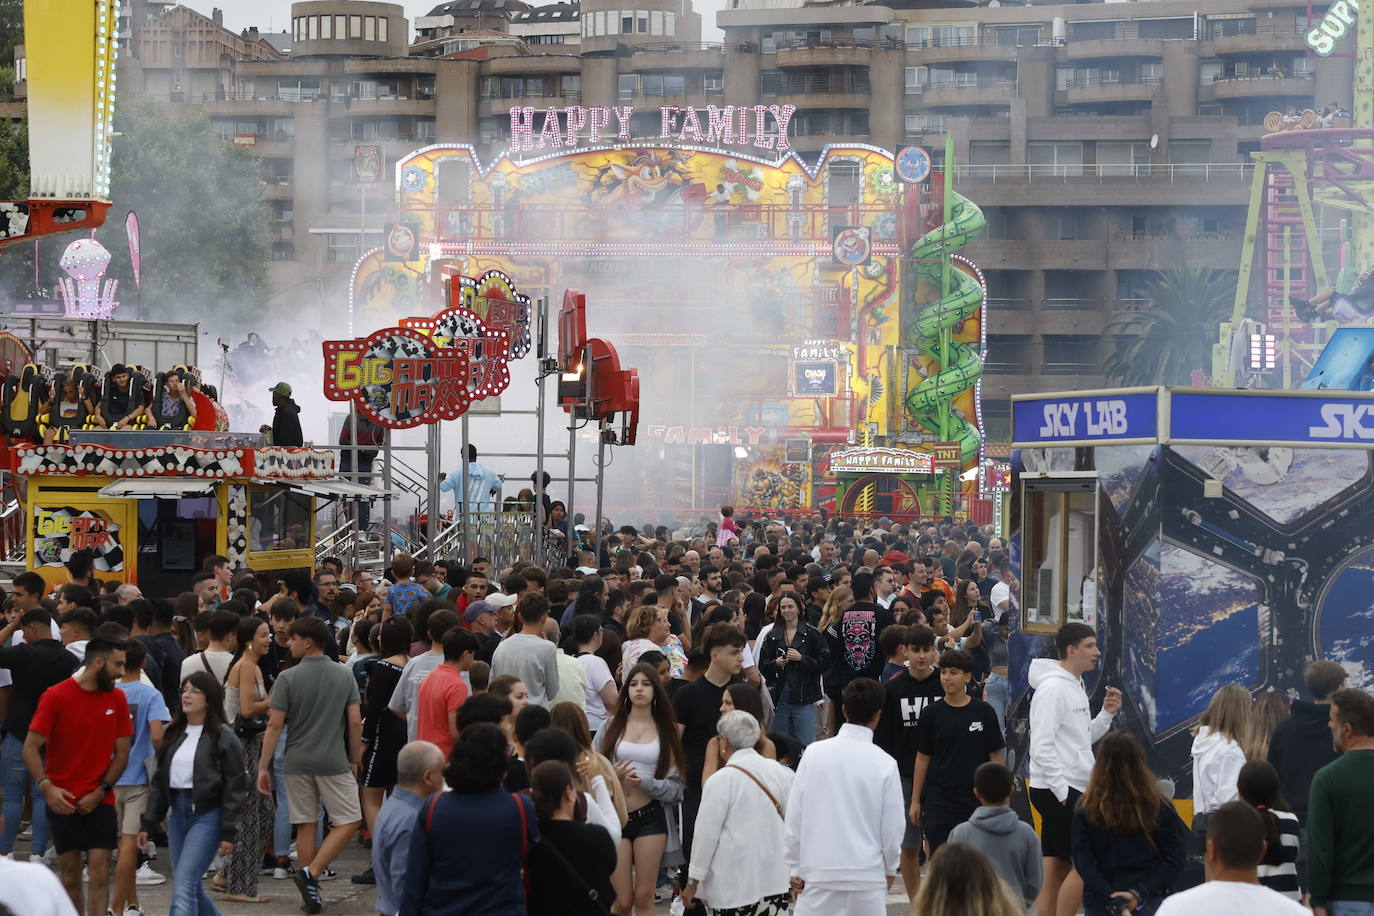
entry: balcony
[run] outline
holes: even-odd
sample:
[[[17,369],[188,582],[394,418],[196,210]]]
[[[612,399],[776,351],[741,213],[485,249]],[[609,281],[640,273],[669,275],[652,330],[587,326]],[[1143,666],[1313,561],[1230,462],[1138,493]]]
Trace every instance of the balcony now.
[[[637,71],[701,69],[724,70],[724,57],[723,44],[717,43],[660,43],[635,46],[630,59],[631,69]],[[580,71],[580,63],[577,58],[572,58],[574,71]],[[542,72],[538,71],[518,71],[522,72]]]
[[[435,117],[437,112],[437,102],[432,99],[411,99],[399,96],[379,96],[374,98],[350,97],[347,104],[347,113],[351,116],[398,116]]]
[[[950,82],[926,84],[920,92],[922,106],[926,108],[945,107],[963,108],[973,106],[1009,105],[1016,86],[1016,79],[981,77],[968,73]]]
[[[1220,100],[1265,97],[1290,97],[1313,98],[1315,90],[1313,74],[1282,75],[1277,73],[1240,76],[1221,75],[1214,78],[1212,86],[1215,100]]]
[[[279,200],[281,201],[294,200],[293,181],[289,178],[269,178],[264,181],[261,198],[267,201]]]
[[[480,107],[480,115],[499,117],[506,116],[511,108],[530,107],[540,111],[551,107],[558,108],[578,104],[581,99],[581,91],[565,90],[552,90],[541,94],[529,95],[513,93],[494,98],[483,98]]]
[[[1160,270],[1171,266],[1218,267],[1233,266],[1239,263],[1242,239],[1240,235],[1201,235],[1188,237],[1130,236],[1118,236],[1108,243],[1107,268],[1115,270]]]
[[[1071,41],[1063,47],[1062,53],[1065,60],[1074,61],[1097,59],[1114,59],[1124,57],[1149,57],[1158,58],[1163,56],[1164,40],[1155,38],[1142,38],[1133,36],[1115,38],[1078,41]]]
[[[1030,270],[1053,269],[1100,270],[1106,266],[1106,244],[1100,240],[1017,239],[1013,240],[981,240],[970,243],[962,252],[985,270],[993,269]]]
[[[1265,23],[1259,24],[1252,22],[1244,30],[1236,34],[1223,35],[1213,22],[1212,33],[1205,38],[1202,49],[1203,56],[1218,56],[1248,54],[1263,54],[1279,52],[1298,52],[1306,50],[1305,27],[1296,23],[1285,27]]]
[[[800,73],[786,74],[776,87],[775,93],[777,104],[793,104],[799,109],[823,109],[854,108],[868,110],[871,101],[870,86],[867,77],[849,70],[835,73]],[[773,100],[766,94],[761,100],[766,104]]]
[[[528,56],[505,56],[492,58],[481,63],[481,75],[517,75],[521,76],[554,73],[581,73],[581,60],[577,56],[565,54],[539,54]]]
[[[883,51],[900,51],[906,46],[899,40],[875,41],[838,38],[834,39],[802,39],[777,43],[776,64],[779,68],[854,67],[868,67],[872,53]]]
[[[1144,76],[1133,82],[1126,82],[1113,78],[1091,78],[1066,80],[1059,92],[1059,97],[1063,104],[1094,104],[1129,101],[1150,101],[1161,91],[1162,77]]]
[[[1052,193],[1057,203],[1066,206],[1101,206],[1106,194],[1117,206],[1195,206],[1204,185],[1209,206],[1245,206],[1248,202],[1253,165],[1240,163],[1194,164],[1166,164],[1140,166],[1067,164],[1005,165],[970,165],[956,167],[954,185],[973,200],[995,200],[999,206],[1043,206],[1047,193]],[[1046,185],[1055,185],[1051,192]]]
[[[1001,61],[1014,61],[1017,56],[1017,45],[1000,43],[994,40],[953,38],[944,39],[937,43],[928,41],[924,43],[907,45],[907,50],[918,50],[913,59],[919,64],[928,65],[955,62]]]
[[[798,110],[819,109],[854,109],[869,110],[871,97],[868,93],[816,92],[794,94],[780,94],[774,99],[762,99],[763,103],[789,104],[794,105]]]
[[[869,144],[871,140],[868,134],[811,134],[794,136],[788,138],[790,146],[800,152],[807,153],[820,152],[825,146],[848,146]]]

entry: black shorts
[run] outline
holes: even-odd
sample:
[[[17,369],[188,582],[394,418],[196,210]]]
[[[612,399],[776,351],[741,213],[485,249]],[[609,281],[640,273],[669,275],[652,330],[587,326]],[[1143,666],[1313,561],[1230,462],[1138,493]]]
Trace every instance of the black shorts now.
[[[115,805],[100,803],[88,814],[73,813],[68,815],[58,815],[48,806],[47,813],[50,835],[58,855],[71,851],[112,850],[116,848],[118,837],[118,824]]]
[[[652,801],[648,804],[628,812],[626,825],[622,828],[622,839],[633,842],[637,838],[659,835],[667,836],[668,830],[666,811],[658,801]]]
[[[927,820],[923,814],[925,836],[929,846],[929,853],[933,856],[938,849],[948,842],[950,833],[961,821],[952,821],[943,820],[937,821]]]
[[[1043,857],[1072,860],[1072,843],[1071,838],[1073,814],[1082,793],[1070,787],[1065,802],[1061,803],[1050,789],[1031,787],[1029,793],[1032,804],[1041,817],[1041,844]]]
[[[900,849],[905,850],[920,850],[922,846],[922,826],[911,822],[909,815],[912,798],[912,781],[905,777],[901,777],[903,796],[905,827]]]

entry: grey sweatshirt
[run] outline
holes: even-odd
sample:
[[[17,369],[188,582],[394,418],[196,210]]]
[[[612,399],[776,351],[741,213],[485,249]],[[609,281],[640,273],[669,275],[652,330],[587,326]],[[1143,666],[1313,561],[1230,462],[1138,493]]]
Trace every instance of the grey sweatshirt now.
[[[968,821],[957,826],[948,837],[951,842],[962,842],[973,846],[988,856],[1001,876],[1030,903],[1038,896],[1043,880],[1043,870],[1040,842],[1032,826],[1020,820],[1013,810],[1008,806],[978,807]]]

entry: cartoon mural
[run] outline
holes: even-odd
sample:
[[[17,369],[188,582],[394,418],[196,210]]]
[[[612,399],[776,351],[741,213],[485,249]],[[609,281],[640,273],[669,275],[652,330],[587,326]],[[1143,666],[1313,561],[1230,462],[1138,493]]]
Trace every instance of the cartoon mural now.
[[[813,167],[794,153],[773,162],[737,152],[649,142],[572,150],[519,161],[506,155],[484,165],[467,146],[441,145],[419,150],[397,164],[397,195],[389,223],[414,231],[417,242],[402,258],[381,248],[362,257],[355,269],[350,306],[356,327],[364,332],[408,315],[434,313],[442,304],[442,277],[500,271],[530,296],[557,300],[568,287],[589,295],[591,332],[606,335],[639,366],[646,392],[681,391],[680,401],[645,398],[645,424],[671,427],[766,427],[765,444],[846,442],[861,434],[918,444],[933,438],[903,403],[927,376],[953,397],[953,414],[977,423],[974,388],[949,389],[916,334],[917,302],[903,303],[901,270],[912,241],[899,238],[905,196],[924,193],[894,180],[891,154],[868,146],[829,147]],[[742,504],[811,507],[816,494],[833,499],[834,486],[812,476],[817,455],[785,474],[780,452],[752,448],[748,458],[737,457],[729,480]],[[837,232],[857,228],[867,236],[868,260],[856,266],[837,261],[833,248]],[[957,346],[980,347],[982,311],[965,309],[939,327],[952,330]],[[694,505],[703,493],[663,494],[668,505]],[[929,285],[938,270],[922,281],[923,303],[940,299]]]

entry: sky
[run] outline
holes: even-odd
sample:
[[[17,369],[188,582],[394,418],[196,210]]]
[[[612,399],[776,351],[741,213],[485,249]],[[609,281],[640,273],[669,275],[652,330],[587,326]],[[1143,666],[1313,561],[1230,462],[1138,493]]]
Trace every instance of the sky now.
[[[255,25],[263,30],[284,31],[289,29],[291,0],[192,0],[185,5],[207,14],[216,5],[224,10],[225,26],[238,32],[251,25]],[[721,36],[714,24],[716,10],[725,8],[725,0],[697,0],[693,5],[703,18],[703,40],[720,40]],[[402,0],[408,18],[412,21],[435,7],[441,0]],[[534,5],[540,5],[540,0],[527,0]]]

